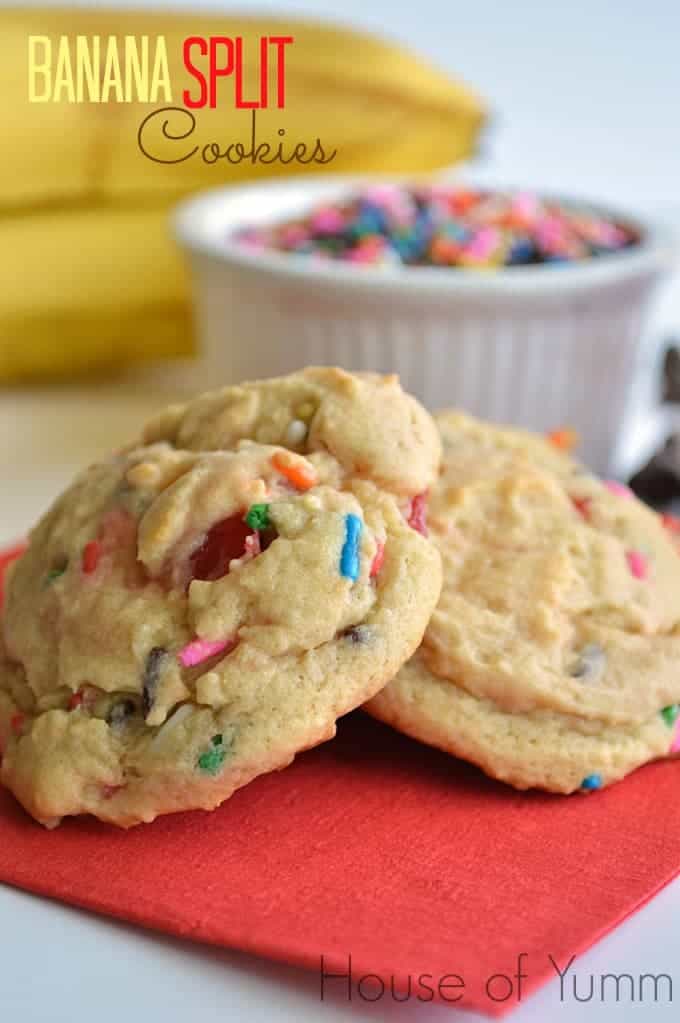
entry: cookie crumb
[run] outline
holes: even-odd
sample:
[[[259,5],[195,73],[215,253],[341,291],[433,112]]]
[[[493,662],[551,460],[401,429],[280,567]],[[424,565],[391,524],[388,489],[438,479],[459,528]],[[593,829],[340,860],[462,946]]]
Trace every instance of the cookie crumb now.
[[[126,474],[125,479],[130,486],[137,488],[149,488],[158,483],[161,474],[158,466],[152,463],[146,462],[140,462],[129,469]]]

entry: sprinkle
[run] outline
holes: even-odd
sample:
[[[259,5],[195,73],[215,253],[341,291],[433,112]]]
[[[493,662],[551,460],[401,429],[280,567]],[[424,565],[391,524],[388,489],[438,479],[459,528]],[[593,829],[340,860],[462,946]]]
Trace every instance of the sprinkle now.
[[[53,583],[65,573],[67,568],[67,564],[65,564],[61,567],[56,567],[49,570],[45,578],[45,584],[50,585]]]
[[[200,770],[212,776],[219,774],[221,770],[227,755],[227,750],[224,744],[222,734],[217,734],[211,738],[211,748],[200,755],[197,762]]]
[[[661,715],[668,727],[673,727],[680,714],[680,705],[675,704],[664,707],[661,711]]]
[[[428,532],[426,520],[428,491],[417,495],[412,499],[407,520],[409,525],[416,531],[427,538]]]
[[[377,576],[383,566],[385,554],[385,543],[381,541],[377,541],[376,551],[370,568],[369,577],[372,579]]]
[[[601,788],[603,783],[602,778],[600,774],[595,773],[585,777],[581,783],[581,789],[585,791],[593,791]]]
[[[647,578],[648,574],[648,564],[645,555],[638,551],[632,550],[626,552],[626,559],[631,573],[636,579],[643,580]]]
[[[570,676],[577,679],[584,680],[593,681],[595,676],[600,674],[604,669],[606,662],[606,656],[602,647],[596,643],[592,643],[585,646],[572,666],[569,671]]]
[[[252,504],[245,517],[245,522],[252,530],[261,530],[270,526],[269,511],[269,504],[264,503]]]
[[[162,663],[167,653],[166,649],[159,646],[151,648],[147,656],[144,669],[142,683],[142,699],[145,716],[149,714],[152,708],[155,698],[160,677]]]
[[[306,423],[299,419],[293,419],[289,424],[286,430],[285,439],[287,445],[294,446],[302,444],[306,439],[308,431],[308,427]]]
[[[21,713],[13,715],[10,722],[10,726],[12,731],[16,736],[20,736],[22,733],[25,721],[25,715]]]
[[[225,651],[230,652],[236,644],[234,640],[228,640],[212,641],[196,639],[183,648],[178,654],[178,659],[183,667],[192,667],[202,663],[214,656]]]
[[[483,228],[474,234],[471,241],[464,248],[463,257],[476,262],[484,262],[488,260],[494,252],[500,248],[501,240],[499,232],[492,228]]]
[[[525,192],[494,192],[451,185],[421,184],[367,186],[333,202],[325,201],[284,221],[241,227],[236,233],[237,241],[254,251],[274,250],[323,265],[331,260],[375,268],[394,265],[412,267],[429,266],[488,269],[503,266],[558,265],[595,258],[637,243],[635,231],[587,208],[578,208]]]
[[[549,432],[546,436],[546,440],[556,448],[565,452],[570,452],[575,448],[579,441],[579,436],[572,428],[561,428]]]
[[[661,523],[664,528],[673,533],[680,533],[680,518],[668,513],[663,513],[661,516]]]
[[[68,702],[68,707],[69,711],[73,711],[82,706],[84,701],[84,693],[80,689],[72,694]]]
[[[570,499],[574,507],[584,520],[589,521],[591,514],[592,498],[588,497],[581,497],[571,496]]]
[[[604,480],[603,485],[612,493],[625,499],[631,499],[633,496],[632,492],[626,485],[615,480]]]
[[[324,234],[331,234],[343,230],[345,221],[340,211],[331,206],[318,209],[310,219],[310,226],[315,231]]]
[[[361,519],[353,513],[345,515],[345,540],[342,547],[340,563],[340,575],[355,582],[360,572],[360,562],[359,547],[363,524]]]
[[[283,476],[297,489],[301,491],[306,491],[316,485],[317,480],[313,469],[303,462],[291,461],[290,456],[283,452],[277,452],[272,458],[272,464],[277,471]]]
[[[85,574],[92,574],[98,566],[101,554],[101,543],[97,540],[93,540],[87,543],[82,553],[82,569]]]

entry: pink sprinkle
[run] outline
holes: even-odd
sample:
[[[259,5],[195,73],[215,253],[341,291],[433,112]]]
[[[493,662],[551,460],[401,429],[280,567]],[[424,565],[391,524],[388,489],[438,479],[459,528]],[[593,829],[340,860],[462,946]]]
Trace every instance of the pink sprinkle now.
[[[485,260],[489,258],[499,245],[499,233],[493,228],[483,228],[477,232],[472,240],[465,248],[465,255],[471,259],[480,260]]]
[[[284,247],[289,248],[306,241],[308,237],[308,233],[306,229],[300,225],[291,224],[283,228],[280,233],[280,242]]]
[[[382,255],[382,247],[380,243],[377,244],[369,241],[348,252],[345,258],[350,262],[365,264],[375,263],[379,261]]]
[[[610,492],[619,496],[625,499],[631,499],[633,495],[630,489],[626,485],[614,480],[604,480],[603,484]]]
[[[364,196],[368,201],[377,205],[385,206],[389,207],[393,205],[397,205],[403,202],[402,190],[396,185],[387,183],[367,187],[364,192]]]
[[[563,227],[559,219],[553,216],[547,216],[539,221],[536,227],[536,239],[540,247],[552,253],[559,251],[563,241],[564,235]]]
[[[316,232],[324,234],[332,234],[342,231],[345,225],[345,218],[340,211],[332,207],[327,207],[317,211],[311,219],[311,227]]]
[[[512,203],[512,212],[526,221],[530,222],[534,220],[538,214],[539,210],[539,205],[537,197],[529,193],[518,193],[515,197]]]
[[[641,552],[632,550],[626,552],[626,558],[631,572],[634,577],[641,580],[646,578],[648,574],[648,566],[646,558]]]
[[[680,719],[676,726],[675,734],[670,750],[671,753],[680,753]]]
[[[233,649],[234,641],[230,640],[211,641],[196,639],[183,648],[178,654],[178,658],[181,664],[185,667],[191,667],[199,664],[221,652],[225,651],[228,648]]]

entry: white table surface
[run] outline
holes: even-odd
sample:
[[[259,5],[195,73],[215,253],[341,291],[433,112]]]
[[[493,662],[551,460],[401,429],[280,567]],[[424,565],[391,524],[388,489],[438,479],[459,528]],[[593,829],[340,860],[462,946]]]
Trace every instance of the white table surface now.
[[[302,13],[335,14],[408,41],[445,67],[462,74],[487,96],[498,113],[485,153],[475,167],[478,177],[609,198],[613,202],[659,212],[680,210],[680,62],[677,58],[680,6],[673,0],[621,4],[575,0],[565,5],[537,0],[421,0],[416,4],[390,0],[302,0],[261,4],[240,0],[239,8],[294,9]],[[483,1017],[447,1008],[379,1003],[372,1008],[340,1000],[320,1002],[317,976],[244,956],[160,937],[0,886],[0,1019],[30,1023],[118,1023],[122,1020],[174,1023],[250,1020],[310,1022],[323,1020],[474,1021]],[[0,393],[0,544],[16,539],[79,467],[132,434],[154,405],[163,405],[170,391],[148,376],[100,385]],[[561,1000],[557,980],[515,1010],[510,1018],[518,1023],[597,1019],[608,1023],[631,1020],[675,1021],[680,993],[680,962],[676,961],[680,935],[680,879],[578,961],[579,988],[605,973],[670,974],[675,983],[674,1004]],[[680,299],[667,296],[663,323],[680,331]],[[147,6],[181,6],[172,0],[160,0]]]

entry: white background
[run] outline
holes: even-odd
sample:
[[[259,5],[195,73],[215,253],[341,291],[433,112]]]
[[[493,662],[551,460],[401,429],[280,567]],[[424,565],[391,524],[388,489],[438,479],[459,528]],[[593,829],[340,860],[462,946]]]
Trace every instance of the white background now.
[[[409,4],[397,0],[298,0],[297,4],[269,3],[266,10],[335,15],[402,40],[472,83],[490,103],[495,117],[475,172],[480,178],[604,198],[680,223],[680,4],[671,0],[570,0],[559,5],[552,0],[420,0]],[[253,1020],[309,1022],[321,1020],[471,1021],[478,1017],[450,1009],[380,1004],[373,1009],[339,1002],[319,1004],[317,977],[234,954],[150,935],[0,887],[0,1018],[35,1023],[120,1023],[121,1019],[171,1023]],[[96,395],[81,387],[0,395],[0,477],[2,484],[0,543],[18,537],[77,468],[133,432],[152,406],[165,400],[157,382],[142,389],[133,382],[126,386],[102,385]],[[669,1021],[677,1018],[680,1001],[680,881],[581,959],[578,965],[579,978],[610,972],[671,973],[676,980],[674,1006],[560,1002],[558,984],[549,986],[511,1015],[512,1021],[632,1020]],[[667,294],[659,322],[680,332],[680,302],[673,290]],[[262,5],[240,0],[239,9],[263,10]]]

